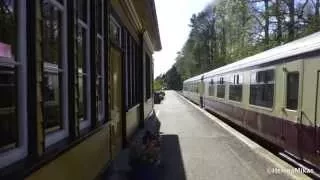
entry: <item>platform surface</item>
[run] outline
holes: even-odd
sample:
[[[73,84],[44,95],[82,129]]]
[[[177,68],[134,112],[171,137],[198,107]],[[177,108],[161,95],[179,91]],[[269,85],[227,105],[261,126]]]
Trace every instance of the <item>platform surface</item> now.
[[[161,104],[155,105],[155,111],[161,123],[161,130],[163,143],[161,147],[162,151],[162,163],[163,167],[161,179],[170,180],[194,180],[235,179],[239,180],[258,179],[279,179],[277,180],[294,179],[286,173],[271,173],[271,168],[278,168],[275,164],[265,158],[254,152],[251,147],[246,144],[230,133],[215,122],[177,93],[173,91],[166,91],[166,95]]]

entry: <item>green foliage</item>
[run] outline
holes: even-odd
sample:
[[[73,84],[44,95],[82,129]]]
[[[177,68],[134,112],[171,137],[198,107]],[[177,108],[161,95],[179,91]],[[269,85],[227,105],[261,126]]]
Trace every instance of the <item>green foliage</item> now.
[[[164,83],[165,79],[164,80],[165,76],[163,75],[161,75],[157,77],[154,81],[153,85],[154,91],[158,91],[164,88],[165,88],[165,81]]]
[[[163,76],[162,76],[167,89],[176,90],[182,90],[182,86],[183,86],[181,77],[177,70],[176,65],[173,65],[171,69]]]
[[[181,50],[177,55],[175,64],[166,74],[166,82],[168,87],[172,88],[180,85],[182,81],[193,76],[200,74],[266,50],[290,41],[312,33],[318,31],[320,26],[320,15],[319,17],[320,0],[251,0],[221,0],[208,6],[201,12],[192,16],[190,20],[191,31],[188,39]],[[178,83],[179,77],[181,81]]]

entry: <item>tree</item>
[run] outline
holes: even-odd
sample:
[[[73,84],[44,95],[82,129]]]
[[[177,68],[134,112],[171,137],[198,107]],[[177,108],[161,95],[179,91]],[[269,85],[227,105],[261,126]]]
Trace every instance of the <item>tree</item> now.
[[[167,84],[167,88],[169,89],[176,90],[182,90],[182,81],[180,76],[174,64],[171,69],[165,74],[165,83]]]
[[[265,23],[264,30],[264,37],[265,35],[264,42],[267,49],[269,46],[269,24],[270,26],[269,19],[269,0],[264,0],[264,7],[265,5],[264,14]]]
[[[281,11],[281,0],[276,0],[274,11],[274,12],[276,19],[277,23],[276,34],[276,40],[278,44],[281,44],[282,42],[282,21],[283,23],[282,19],[283,19]]]
[[[290,41],[294,40],[295,36],[295,26],[294,28],[295,22],[295,1],[293,0],[286,0],[286,3],[288,7],[289,11],[289,15],[288,30],[288,40]]]
[[[200,74],[260,52],[293,40],[317,31],[319,31],[320,23],[320,0],[219,0],[206,7],[202,11],[197,14],[192,15],[190,22],[191,31],[188,39],[176,57],[176,62],[173,70],[172,68],[166,73],[166,82],[169,82],[171,77],[176,77],[180,76],[181,82],[190,77]],[[177,71],[178,75],[172,76],[172,73]],[[171,76],[167,76],[168,72]]]
[[[154,91],[158,91],[166,87],[165,82],[165,76],[166,75],[162,74],[157,77],[156,78],[154,81],[153,86]]]

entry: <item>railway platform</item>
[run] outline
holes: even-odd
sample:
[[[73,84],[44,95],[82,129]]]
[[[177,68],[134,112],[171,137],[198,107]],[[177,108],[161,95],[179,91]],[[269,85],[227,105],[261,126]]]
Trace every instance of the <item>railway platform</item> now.
[[[291,179],[310,179],[309,177],[301,173],[294,171],[293,167],[260,146],[202,109],[191,103],[175,91],[167,91],[165,98],[161,104],[155,105],[156,116],[161,121],[161,134],[162,138],[161,151],[161,166],[157,173],[158,179],[169,180],[202,180],[225,179],[236,179],[240,180],[255,179],[276,179],[280,180]],[[121,156],[124,163],[123,156]]]

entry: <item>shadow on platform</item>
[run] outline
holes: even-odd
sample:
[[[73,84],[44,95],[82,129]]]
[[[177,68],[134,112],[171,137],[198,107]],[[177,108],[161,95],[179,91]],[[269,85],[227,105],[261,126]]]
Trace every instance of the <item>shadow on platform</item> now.
[[[160,165],[146,171],[150,172],[145,174],[152,174],[151,176],[155,178],[150,178],[150,176],[143,178],[140,177],[139,180],[145,180],[143,179],[152,180],[186,180],[186,176],[185,171],[181,149],[178,135],[170,134],[161,134],[160,157],[161,161]],[[127,147],[126,149],[122,150],[110,167],[103,175],[102,178],[104,180],[135,180],[134,176],[135,172],[129,165],[129,157],[130,151]],[[141,141],[144,133],[147,130],[154,132],[159,132],[160,125],[157,117],[156,116],[151,120],[145,123],[145,129],[140,129],[136,134],[132,140]]]
[[[161,177],[158,179],[169,180],[186,180],[186,176],[185,171],[182,155],[180,146],[179,139],[177,135],[163,135],[161,136],[162,140],[161,149],[162,170]]]

